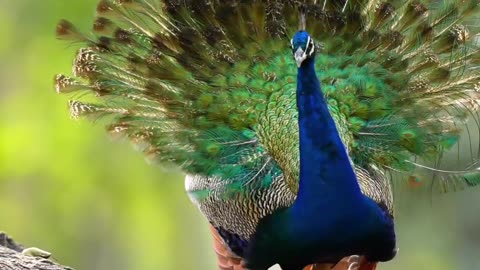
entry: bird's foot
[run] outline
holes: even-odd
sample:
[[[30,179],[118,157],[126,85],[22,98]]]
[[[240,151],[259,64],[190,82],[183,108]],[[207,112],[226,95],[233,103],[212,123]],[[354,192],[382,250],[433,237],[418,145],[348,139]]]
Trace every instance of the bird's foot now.
[[[356,255],[351,255],[353,256],[343,258],[340,262],[338,262],[335,266],[330,269],[332,270],[360,270],[362,259],[360,256]]]
[[[357,255],[353,255],[349,257],[348,257],[347,261],[349,265],[348,266],[347,270],[358,270],[360,269],[361,261],[361,257]]]

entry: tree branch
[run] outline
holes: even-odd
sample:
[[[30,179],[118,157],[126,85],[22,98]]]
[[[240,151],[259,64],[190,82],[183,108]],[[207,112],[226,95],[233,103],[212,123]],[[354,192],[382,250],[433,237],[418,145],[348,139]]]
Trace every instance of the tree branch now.
[[[49,254],[40,250],[35,248],[25,249],[20,245],[16,243],[9,237],[4,233],[0,233],[0,269],[3,270],[72,270],[72,268],[60,265],[50,260],[45,257],[50,257]]]

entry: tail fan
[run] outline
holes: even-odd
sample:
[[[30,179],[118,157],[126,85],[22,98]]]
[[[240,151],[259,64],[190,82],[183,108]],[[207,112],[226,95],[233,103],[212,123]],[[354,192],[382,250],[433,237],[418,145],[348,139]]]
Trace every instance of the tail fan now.
[[[67,21],[62,21],[57,28],[57,35],[63,39],[81,42],[87,46],[79,51],[74,64],[74,78],[60,75],[55,78],[57,91],[63,93],[85,91],[95,95],[94,102],[70,102],[73,117],[110,117],[109,132],[130,137],[149,158],[179,166],[187,173],[218,177],[242,184],[257,182],[266,184],[282,173],[293,183],[298,170],[295,149],[297,138],[283,134],[296,134],[294,98],[295,66],[288,52],[288,37],[297,29],[297,1],[153,1],[143,0],[125,1],[101,0],[97,8],[98,16],[93,27],[94,35],[84,35]],[[372,164],[381,169],[410,172],[416,168],[410,161],[415,157],[431,161],[457,143],[463,123],[469,116],[477,120],[480,78],[478,71],[479,48],[476,44],[477,27],[469,27],[479,9],[477,1],[452,0],[441,2],[357,0],[351,1],[304,1],[309,6],[308,27],[322,49],[317,66],[339,128],[356,165],[367,168]],[[453,179],[472,185],[477,183],[475,169]],[[278,107],[281,102],[290,106]]]

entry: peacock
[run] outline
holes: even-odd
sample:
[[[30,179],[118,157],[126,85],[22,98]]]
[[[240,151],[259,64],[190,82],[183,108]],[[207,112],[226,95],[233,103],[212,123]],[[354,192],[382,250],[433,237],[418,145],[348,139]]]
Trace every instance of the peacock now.
[[[397,252],[394,224],[393,182],[416,183],[430,177],[445,190],[480,184],[480,178],[474,156],[457,171],[440,170],[437,165],[447,151],[457,146],[469,119],[478,125],[480,89],[480,50],[476,36],[479,30],[473,23],[480,13],[480,3],[476,0],[336,0],[99,0],[91,33],[86,34],[64,19],[57,25],[56,34],[61,39],[82,44],[74,60],[73,76],[59,75],[55,77],[56,92],[76,95],[69,105],[72,118],[104,119],[109,134],[129,138],[149,160],[181,169],[186,175],[185,188],[192,202],[197,205],[210,224],[219,270],[264,270],[277,264],[284,270],[352,269],[373,270],[377,263],[392,260]]]

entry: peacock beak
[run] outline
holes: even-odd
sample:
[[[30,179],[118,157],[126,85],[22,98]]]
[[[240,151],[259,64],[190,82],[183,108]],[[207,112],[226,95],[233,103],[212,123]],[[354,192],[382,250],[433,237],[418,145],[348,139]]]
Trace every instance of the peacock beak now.
[[[295,53],[294,56],[296,62],[298,67],[300,67],[303,62],[307,57],[306,53],[305,53],[301,47],[299,47]]]

